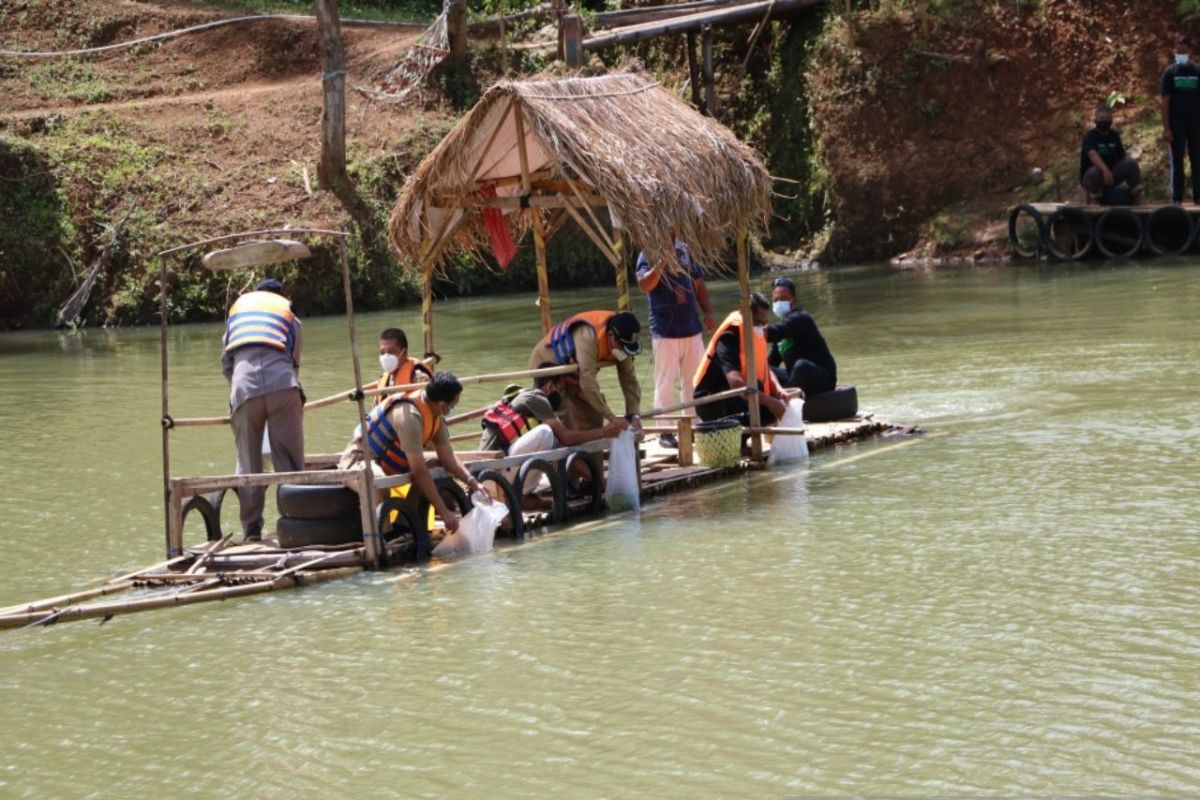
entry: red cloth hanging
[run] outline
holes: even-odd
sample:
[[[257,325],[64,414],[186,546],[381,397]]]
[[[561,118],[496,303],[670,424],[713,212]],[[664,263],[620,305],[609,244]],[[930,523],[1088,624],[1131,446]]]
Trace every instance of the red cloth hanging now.
[[[485,226],[491,243],[493,254],[501,270],[505,270],[515,255],[517,248],[501,209],[493,207],[485,207],[482,212]],[[480,197],[489,198],[497,196],[494,185],[488,184],[480,188]]]

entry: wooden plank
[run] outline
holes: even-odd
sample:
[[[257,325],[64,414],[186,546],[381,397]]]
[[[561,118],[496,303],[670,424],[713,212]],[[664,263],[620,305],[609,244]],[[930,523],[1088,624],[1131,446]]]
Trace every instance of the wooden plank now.
[[[724,26],[757,22],[763,18],[774,19],[814,6],[824,4],[827,0],[764,0],[725,8],[700,11],[662,21],[657,21],[617,28],[607,33],[584,38],[583,44],[584,50],[597,50],[614,45],[640,41],[666,35],[696,30],[706,25]]]

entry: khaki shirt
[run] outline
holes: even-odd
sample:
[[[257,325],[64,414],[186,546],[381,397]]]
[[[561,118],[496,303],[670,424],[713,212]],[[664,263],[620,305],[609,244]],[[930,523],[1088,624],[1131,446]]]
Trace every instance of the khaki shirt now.
[[[598,343],[594,329],[589,325],[580,325],[572,331],[579,371],[580,397],[584,402],[606,418],[617,415],[609,407],[598,383],[598,370],[615,362],[598,362]],[[626,414],[637,414],[640,410],[640,389],[633,357],[615,363],[619,382],[624,397]],[[534,349],[529,362],[530,369],[535,369],[544,362],[557,362],[551,349],[543,340]]]
[[[397,434],[401,448],[411,462],[419,458],[423,460],[425,447],[422,440],[423,422],[420,413],[412,403],[399,402],[394,404],[388,413],[390,422]],[[361,432],[356,431],[355,436],[343,452],[338,465],[340,469],[346,469],[361,461]],[[449,433],[443,418],[429,445],[431,449],[441,444],[450,445]]]

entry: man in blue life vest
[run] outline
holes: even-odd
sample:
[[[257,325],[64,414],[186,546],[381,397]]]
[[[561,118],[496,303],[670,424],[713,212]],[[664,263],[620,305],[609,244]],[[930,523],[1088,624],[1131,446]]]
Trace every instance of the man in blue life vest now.
[[[424,454],[428,450],[433,450],[441,467],[467,485],[469,493],[477,491],[481,486],[457,458],[450,441],[445,418],[458,403],[463,387],[453,374],[439,370],[422,388],[407,393],[388,395],[383,402],[374,406],[367,416],[367,445],[373,461],[379,472],[386,476],[410,474],[412,484],[430,503],[449,533],[458,529],[460,516],[449,509],[437,488]],[[339,460],[339,469],[349,469],[361,461],[361,425]]]
[[[1182,34],[1176,37],[1174,61],[1163,73],[1161,82],[1163,139],[1170,146],[1171,154],[1170,186],[1173,203],[1182,203],[1184,196],[1184,154],[1187,154],[1192,174],[1192,196],[1195,203],[1200,204],[1200,67],[1192,63],[1192,43],[1189,37]]]
[[[644,252],[639,253],[636,266],[636,275],[639,287],[648,295],[650,324],[655,382],[654,406],[662,409],[675,402],[675,384],[680,383],[680,401],[690,403],[693,398],[692,378],[705,353],[703,331],[715,328],[711,305],[704,278],[704,269],[693,260],[686,245],[675,238],[674,228],[669,230],[674,244],[678,269],[674,270],[663,259],[652,265]],[[677,447],[674,435],[666,434],[660,437],[660,443],[668,447]],[[690,408],[682,411],[695,417],[695,410]],[[702,326],[700,312],[704,314]]]
[[[1118,130],[1113,128],[1113,110],[1104,102],[1095,109],[1094,127],[1085,134],[1081,142],[1080,182],[1084,190],[1104,203],[1105,190],[1123,184],[1132,192],[1137,188],[1140,180],[1140,169],[1136,159],[1128,158]]]
[[[796,302],[795,285],[789,278],[777,278],[772,285],[772,310],[781,321],[765,326],[765,339],[772,344],[768,360],[782,386],[801,388],[807,398],[836,388],[837,374],[836,363],[812,316]]]
[[[557,412],[561,407],[566,375],[536,377],[533,386],[501,399],[485,413],[481,424],[483,431],[479,447],[481,451],[499,450],[506,455],[519,455],[553,449],[560,446],[573,446],[618,435],[620,428],[612,421],[601,427],[572,431],[558,416]],[[549,361],[539,365],[538,370],[557,366]]]
[[[272,460],[276,472],[302,471],[304,467],[303,394],[298,374],[302,344],[301,324],[277,279],[260,281],[255,290],[238,297],[228,313],[223,341],[222,370],[230,385],[231,424],[237,451],[237,475],[263,472],[262,449],[265,426],[268,432]],[[260,540],[262,534],[265,487],[243,487],[238,489],[241,522],[247,541]]]
[[[622,430],[632,426],[640,430],[640,389],[633,358],[642,351],[639,340],[640,324],[633,313],[595,310],[577,313],[557,325],[534,347],[529,360],[530,370],[545,362],[555,365],[578,364],[578,372],[565,377],[563,383],[563,419],[568,428],[575,430],[601,427],[610,422]],[[598,383],[598,369],[614,365],[625,402],[625,418],[616,415],[609,406]]]

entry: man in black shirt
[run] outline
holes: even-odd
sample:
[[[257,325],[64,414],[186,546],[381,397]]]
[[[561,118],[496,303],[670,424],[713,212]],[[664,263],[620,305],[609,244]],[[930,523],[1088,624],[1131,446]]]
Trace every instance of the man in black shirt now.
[[[1187,152],[1192,174],[1193,202],[1200,204],[1200,116],[1200,67],[1191,63],[1192,47],[1190,38],[1180,34],[1176,39],[1175,62],[1164,71],[1161,80],[1163,138],[1171,147],[1171,161],[1170,182],[1173,202],[1181,203],[1184,196],[1184,153]]]
[[[1080,178],[1081,185],[1090,194],[1101,198],[1105,189],[1123,183],[1132,191],[1140,182],[1140,169],[1136,160],[1128,158],[1118,131],[1112,128],[1113,113],[1106,103],[1102,103],[1096,109],[1094,118],[1096,126],[1084,135],[1081,147]]]
[[[772,292],[773,309],[781,322],[766,326],[765,339],[772,344],[769,360],[779,381],[785,386],[801,388],[807,398],[836,388],[837,372],[836,363],[812,316],[796,304],[794,283],[785,277],[774,280]]]

